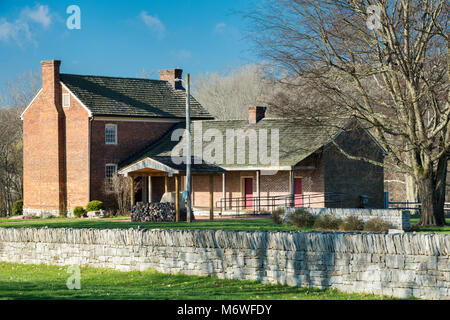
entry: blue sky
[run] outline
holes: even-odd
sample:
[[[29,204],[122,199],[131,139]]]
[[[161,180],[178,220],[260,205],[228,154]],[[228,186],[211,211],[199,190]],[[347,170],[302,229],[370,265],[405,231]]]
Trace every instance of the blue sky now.
[[[85,0],[81,1],[69,0],[44,0],[40,1],[0,0],[0,87],[7,78],[13,78],[24,71],[40,69],[40,60],[57,59],[62,60],[61,72],[66,73],[88,74],[133,77],[141,75],[143,68],[153,78],[157,78],[157,70],[178,67],[194,75],[203,72],[221,71],[256,61],[256,57],[251,53],[251,45],[245,38],[245,22],[240,15],[233,12],[248,8],[251,0],[151,0],[143,1]],[[81,30],[69,30],[66,25],[66,21],[70,15],[65,11],[69,5],[79,5],[81,12]]]

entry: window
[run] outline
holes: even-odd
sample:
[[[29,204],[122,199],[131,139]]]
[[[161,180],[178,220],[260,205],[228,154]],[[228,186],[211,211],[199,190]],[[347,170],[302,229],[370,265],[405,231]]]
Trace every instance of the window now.
[[[116,174],[117,170],[117,165],[115,164],[106,164],[105,169],[105,179],[108,191],[112,191],[112,179],[115,174]]]
[[[105,140],[106,144],[117,144],[117,125],[113,124],[106,124],[105,129]]]
[[[65,92],[62,96],[62,101],[63,107],[70,107],[70,94],[66,93]]]

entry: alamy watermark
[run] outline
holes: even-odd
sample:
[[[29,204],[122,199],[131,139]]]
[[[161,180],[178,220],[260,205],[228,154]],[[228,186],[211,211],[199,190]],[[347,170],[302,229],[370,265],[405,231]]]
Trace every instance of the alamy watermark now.
[[[191,155],[193,164],[200,164],[205,163],[219,165],[232,165],[236,164],[249,166],[260,165],[271,167],[275,167],[279,166],[279,129],[258,129],[254,128],[240,129],[226,129],[225,132],[215,128],[209,128],[203,132],[203,122],[193,122],[193,128],[191,136],[192,146]],[[171,154],[172,162],[177,165],[186,163],[190,159],[186,159],[186,143],[179,143],[173,149]],[[186,129],[177,129],[172,133],[171,140],[175,141],[185,140],[186,136]]]
[[[69,30],[77,29],[81,29],[81,10],[79,6],[75,5],[71,5],[67,7],[66,12],[66,13],[71,15],[66,19],[66,25]]]
[[[80,290],[81,288],[81,274],[80,267],[77,265],[72,265],[74,266],[69,266],[67,270],[67,273],[71,274],[68,278],[66,282],[66,285],[69,290],[75,290],[73,289]]]

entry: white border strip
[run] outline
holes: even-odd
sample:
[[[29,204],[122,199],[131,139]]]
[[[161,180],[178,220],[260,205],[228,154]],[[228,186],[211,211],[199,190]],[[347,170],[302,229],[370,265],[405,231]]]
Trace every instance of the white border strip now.
[[[74,98],[88,113],[89,117],[92,117],[92,113],[91,112],[86,106],[71,90],[61,81],[60,82],[60,83],[64,89],[68,91]]]
[[[37,97],[38,97],[42,90],[42,88],[41,88],[34,97],[22,113],[21,112],[20,119],[23,120],[23,116],[25,113],[33,103]]]

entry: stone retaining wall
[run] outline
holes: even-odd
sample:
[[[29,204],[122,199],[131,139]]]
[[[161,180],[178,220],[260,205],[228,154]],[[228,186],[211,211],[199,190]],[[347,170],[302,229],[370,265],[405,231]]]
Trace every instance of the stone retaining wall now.
[[[450,235],[416,234],[347,233],[299,232],[244,232],[213,230],[148,230],[128,229],[124,230],[92,229],[64,229],[0,228],[0,261],[33,264],[86,265],[124,270],[142,270],[151,268],[168,273],[181,273],[193,275],[212,275],[220,278],[241,279],[251,279],[265,282],[322,288],[334,288],[348,292],[365,292],[400,297],[414,296],[429,299],[450,299]]]
[[[310,212],[315,216],[319,216],[323,214],[330,214],[336,217],[343,219],[351,215],[357,216],[363,221],[365,222],[370,219],[378,217],[384,220],[390,224],[392,228],[397,229],[404,230],[408,230],[410,227],[410,212],[406,210],[392,209],[373,209],[351,208],[303,208]],[[297,208],[285,207],[286,213],[286,219],[289,219],[289,215]]]

